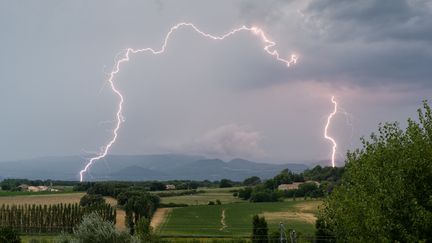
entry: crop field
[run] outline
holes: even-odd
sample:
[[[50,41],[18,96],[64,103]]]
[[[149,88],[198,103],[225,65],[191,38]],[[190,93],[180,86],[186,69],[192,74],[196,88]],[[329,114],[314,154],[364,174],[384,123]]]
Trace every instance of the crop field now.
[[[46,194],[37,193],[20,195],[6,196],[0,196],[0,205],[5,204],[13,205],[32,204],[49,205],[49,204],[72,203],[79,203],[81,197],[86,194],[82,192],[74,193],[44,193]],[[116,204],[116,200],[110,197],[106,197],[106,202],[114,206]]]
[[[197,205],[207,205],[210,201],[214,201],[219,200],[224,204],[230,203],[241,202],[242,200],[233,196],[232,193],[228,192],[208,192],[204,193],[189,195],[177,196],[169,197],[165,197],[161,198],[162,203],[176,203],[180,204]]]
[[[20,195],[6,196],[0,196],[0,205],[4,204],[11,205],[36,204],[41,205],[59,204],[62,203],[79,203],[81,197],[86,194],[82,192],[76,193],[36,193]],[[116,226],[117,229],[122,230],[126,229],[124,221],[125,213],[122,209],[117,209]],[[105,197],[107,203],[113,206],[117,206],[117,201],[113,198],[109,197]],[[47,236],[48,238],[51,236]]]
[[[220,200],[223,204],[232,203],[242,202],[244,201],[233,196],[233,190],[238,190],[244,187],[232,187],[230,188],[199,188],[198,191],[204,191],[204,193],[200,193],[191,195],[187,195],[167,197],[162,197],[161,200],[162,203],[175,203],[179,204],[198,205],[207,205],[211,201],[216,202],[216,200]]]
[[[207,206],[201,205],[182,208],[176,208],[169,212],[164,221],[156,230],[157,233],[166,236],[170,235],[175,236],[187,235],[194,236],[249,236],[252,231],[252,219],[253,215],[258,214],[265,217],[269,225],[270,232],[277,230],[279,226],[279,222],[283,222],[287,229],[292,228],[302,235],[310,235],[314,234],[315,220],[315,215],[319,205],[323,202],[314,200],[296,201],[265,203],[237,203]]]

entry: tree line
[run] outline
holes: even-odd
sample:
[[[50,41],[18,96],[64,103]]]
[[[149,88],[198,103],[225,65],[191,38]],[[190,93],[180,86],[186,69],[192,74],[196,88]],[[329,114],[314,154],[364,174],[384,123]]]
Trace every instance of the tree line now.
[[[76,203],[74,204],[70,203],[68,204],[38,205],[33,204],[17,205],[1,205],[0,210],[0,227],[10,227],[22,233],[49,233],[72,232],[73,228],[80,223],[84,215],[95,212],[105,220],[115,222],[116,218],[116,210],[110,204],[102,204],[90,207],[82,207]]]

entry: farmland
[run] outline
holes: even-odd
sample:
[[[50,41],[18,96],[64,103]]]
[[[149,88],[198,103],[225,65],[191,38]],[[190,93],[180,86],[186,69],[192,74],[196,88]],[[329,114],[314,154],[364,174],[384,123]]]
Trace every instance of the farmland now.
[[[253,215],[257,214],[265,216],[269,225],[270,231],[278,230],[279,222],[283,222],[286,228],[294,228],[299,234],[310,235],[314,233],[315,214],[321,201],[311,200],[313,201],[294,201],[267,203],[237,203],[207,206],[201,205],[182,208],[177,208],[169,212],[164,222],[156,230],[159,234],[167,236],[193,235],[196,236],[249,236],[252,230],[252,219]],[[222,212],[224,215],[224,219],[222,219]]]

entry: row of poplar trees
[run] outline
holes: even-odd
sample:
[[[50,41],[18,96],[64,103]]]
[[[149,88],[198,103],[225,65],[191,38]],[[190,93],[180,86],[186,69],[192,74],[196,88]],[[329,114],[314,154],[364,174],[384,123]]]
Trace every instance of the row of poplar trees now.
[[[47,233],[72,232],[73,228],[80,223],[83,216],[92,212],[97,212],[104,220],[114,222],[115,224],[116,212],[115,208],[108,204],[103,204],[90,207],[83,207],[76,203],[74,204],[67,204],[41,205],[1,205],[0,210],[0,227],[10,227],[22,233]]]

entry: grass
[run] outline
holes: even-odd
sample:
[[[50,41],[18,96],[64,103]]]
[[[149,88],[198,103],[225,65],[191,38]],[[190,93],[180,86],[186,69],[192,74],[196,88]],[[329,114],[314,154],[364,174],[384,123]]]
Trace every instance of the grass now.
[[[241,202],[242,200],[233,196],[232,193],[226,192],[207,192],[205,193],[204,193],[189,195],[180,196],[166,197],[161,198],[162,203],[176,203],[180,204],[197,205],[207,205],[210,201],[214,201],[219,200],[224,204],[230,203]]]
[[[165,221],[156,231],[162,235],[184,235],[207,236],[249,236],[252,231],[252,219],[253,215],[258,214],[265,216],[270,228],[270,232],[278,230],[279,222],[283,222],[287,229],[294,228],[299,234],[310,235],[314,234],[314,214],[322,201],[291,201],[289,202],[259,203],[237,203],[209,206],[194,206],[182,208],[175,208],[169,213]],[[227,227],[222,230],[221,216],[223,209],[225,212],[225,222]]]
[[[4,191],[0,190],[0,197],[9,197],[18,196],[37,195],[50,195],[63,194],[80,193],[78,192],[73,192],[72,190],[68,190],[56,192],[45,191],[37,192],[19,191]]]
[[[37,193],[26,194],[22,194],[7,196],[0,197],[0,204],[7,204],[11,205],[13,204],[17,205],[24,204],[38,204],[45,205],[63,203],[77,203],[80,199],[85,193],[41,193],[37,192]]]
[[[200,193],[191,195],[187,195],[167,197],[161,197],[162,203],[175,203],[179,204],[198,205],[208,205],[209,201],[213,201],[220,200],[224,204],[231,203],[242,202],[242,200],[233,196],[232,190],[237,190],[243,187],[232,187],[230,188],[199,188],[200,191],[204,191],[204,193]]]
[[[30,240],[37,240],[37,241],[42,243],[43,242],[50,242],[48,243],[54,242],[54,241],[57,236],[53,235],[25,235],[21,236],[22,243],[28,243],[32,241]]]

